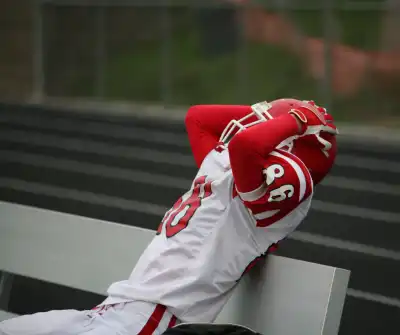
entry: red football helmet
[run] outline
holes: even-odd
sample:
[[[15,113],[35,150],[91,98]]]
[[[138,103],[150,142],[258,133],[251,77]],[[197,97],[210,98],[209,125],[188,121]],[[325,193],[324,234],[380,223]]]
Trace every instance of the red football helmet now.
[[[220,142],[227,144],[234,134],[259,123],[264,122],[277,117],[283,114],[291,113],[298,114],[295,112],[306,109],[308,113],[312,112],[313,119],[307,119],[307,126],[305,132],[300,135],[296,135],[287,139],[278,145],[277,148],[288,151],[300,158],[308,168],[315,184],[318,184],[326,175],[333,165],[336,155],[337,148],[335,136],[338,132],[331,115],[329,115],[325,109],[316,105],[313,101],[303,101],[295,99],[280,99],[270,102],[264,102],[258,103],[252,106],[253,112],[239,120],[232,120],[221,134]]]

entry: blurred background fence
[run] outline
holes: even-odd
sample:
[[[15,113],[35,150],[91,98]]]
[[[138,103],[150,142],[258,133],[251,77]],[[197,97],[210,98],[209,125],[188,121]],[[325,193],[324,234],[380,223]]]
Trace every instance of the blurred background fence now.
[[[297,96],[314,99],[332,108],[337,118],[344,120],[356,119],[386,125],[398,123],[400,100],[400,0],[349,1],[343,0],[260,0],[256,1],[236,0],[124,0],[103,1],[79,0],[2,0],[0,16],[3,44],[0,50],[0,99],[7,100],[43,99],[47,97],[80,98],[158,103],[169,106],[199,103],[247,103],[284,96]]]

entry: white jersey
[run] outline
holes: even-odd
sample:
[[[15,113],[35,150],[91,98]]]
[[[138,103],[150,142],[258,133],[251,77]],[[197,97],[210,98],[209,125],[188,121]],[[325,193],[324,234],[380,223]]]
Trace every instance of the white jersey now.
[[[308,171],[298,158],[276,152],[271,154],[272,162],[266,162],[266,179],[272,188],[266,195],[270,204],[277,205],[285,198],[298,197],[296,205],[288,212],[278,209],[257,211],[245,206],[246,200],[250,203],[260,190],[239,197],[235,188],[227,150],[219,151],[213,150],[206,157],[189,191],[183,195],[165,215],[155,237],[143,253],[128,279],[111,285],[108,291],[109,296],[103,304],[108,304],[134,300],[148,301],[164,305],[183,322],[213,322],[227,301],[240,278],[255,261],[267,253],[269,249],[293,231],[301,222],[308,212],[312,196],[312,182]],[[274,188],[274,179],[283,181],[281,170],[286,166],[292,169],[287,175],[299,180]]]

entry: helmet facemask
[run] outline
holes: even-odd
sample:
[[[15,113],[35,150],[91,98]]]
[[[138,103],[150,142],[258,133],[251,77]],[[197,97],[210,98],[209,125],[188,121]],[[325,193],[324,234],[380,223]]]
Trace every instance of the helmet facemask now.
[[[240,132],[245,129],[249,128],[257,124],[273,119],[272,115],[267,111],[273,106],[265,101],[252,106],[252,112],[242,118],[238,120],[233,120],[228,123],[221,135],[219,142],[225,145],[227,145],[234,135]]]

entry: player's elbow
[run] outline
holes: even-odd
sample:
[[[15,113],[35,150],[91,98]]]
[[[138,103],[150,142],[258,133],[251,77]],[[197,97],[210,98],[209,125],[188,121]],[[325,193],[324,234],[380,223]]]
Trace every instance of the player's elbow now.
[[[201,114],[201,106],[199,105],[193,105],[195,106],[191,106],[188,110],[185,117],[185,123],[186,127],[190,127],[192,124],[196,124],[198,122],[200,114]]]

